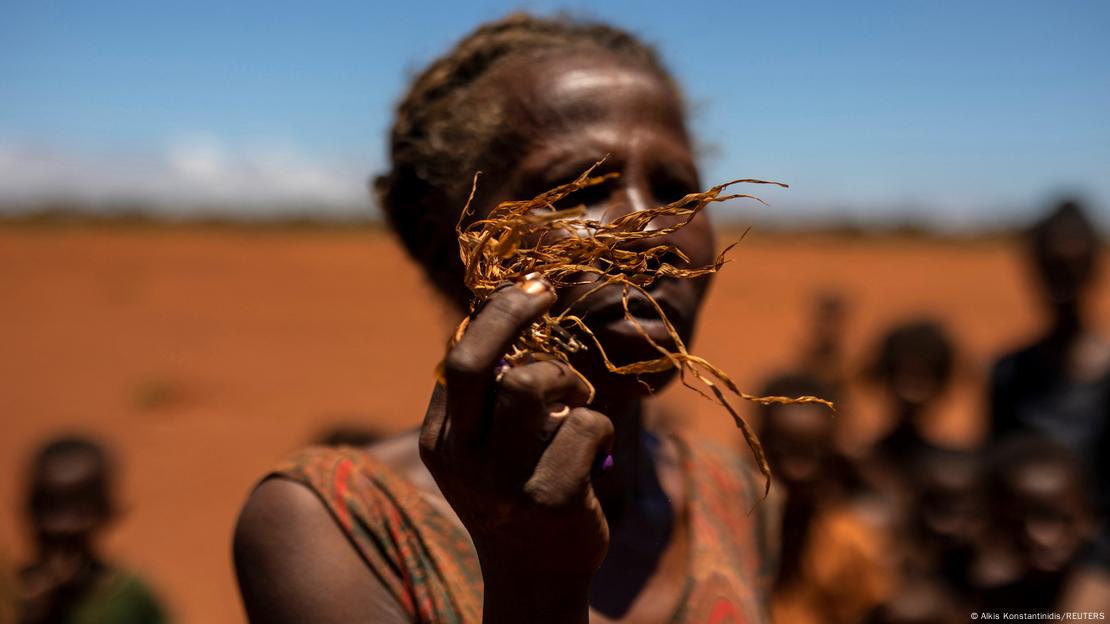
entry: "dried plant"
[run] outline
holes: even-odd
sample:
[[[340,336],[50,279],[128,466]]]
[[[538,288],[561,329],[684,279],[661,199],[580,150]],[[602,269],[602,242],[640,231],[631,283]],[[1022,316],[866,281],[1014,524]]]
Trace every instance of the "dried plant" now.
[[[634,376],[676,369],[683,384],[726,409],[743,435],[769,488],[771,472],[760,442],[748,423],[727,400],[724,389],[745,400],[763,404],[821,403],[833,409],[832,402],[816,397],[754,396],[741,391],[725,372],[699,356],[689,353],[676,329],[647,289],[661,278],[695,279],[718,271],[726,262],[726,254],[736,243],[728,246],[711,265],[684,269],[669,262],[672,257],[691,262],[681,249],[662,243],[642,251],[629,250],[628,241],[661,237],[682,228],[710,204],[740,198],[760,200],[751,194],[721,194],[726,188],[740,183],[787,185],[755,179],[736,180],[685,197],[668,205],[630,213],[606,223],[588,218],[585,206],[560,209],[555,206],[572,193],[610,180],[619,174],[592,175],[597,163],[572,182],[556,187],[529,200],[502,202],[486,216],[467,223],[478,177],[456,227],[460,253],[465,269],[465,284],[472,293],[471,316],[497,288],[538,272],[556,289],[574,285],[591,284],[585,293],[560,308],[565,311],[543,315],[522,334],[505,357],[506,366],[545,359],[562,361],[588,385],[592,401],[593,384],[570,364],[569,354],[595,347],[610,372]],[[653,359],[622,365],[614,364],[584,320],[573,313],[575,305],[606,287],[616,284],[622,286],[625,317],[660,355]],[[673,340],[673,350],[650,338],[629,308],[629,293],[638,290],[650,303]],[[448,345],[448,350],[460,340],[469,322],[469,316],[459,324]],[[651,230],[647,226],[662,216],[675,224]]]

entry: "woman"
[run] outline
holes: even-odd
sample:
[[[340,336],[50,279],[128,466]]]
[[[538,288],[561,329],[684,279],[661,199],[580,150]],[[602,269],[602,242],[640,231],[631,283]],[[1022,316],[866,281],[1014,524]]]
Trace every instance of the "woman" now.
[[[451,622],[762,621],[764,579],[768,572],[765,506],[749,516],[763,486],[734,454],[644,429],[645,388],[634,379],[608,374],[592,349],[573,363],[596,385],[596,399],[586,407],[584,385],[562,365],[543,361],[496,372],[503,355],[518,333],[545,311],[575,299],[574,289],[556,293],[539,277],[497,291],[474,316],[462,340],[445,358],[445,383],[434,388],[421,431],[359,450],[310,449],[288,462],[255,490],[244,509],[235,534],[236,565],[248,614],[255,622]],[[601,170],[620,172],[620,177],[570,198],[587,204],[594,218],[610,219],[677,199],[701,188],[679,90],[650,47],[609,26],[516,15],[481,27],[419,75],[399,107],[391,142],[392,169],[375,184],[393,227],[433,283],[462,311],[468,303],[453,229],[475,170],[483,171],[474,206],[479,217],[503,200],[528,198],[578,176],[587,166],[607,156]],[[647,359],[654,354],[623,315],[619,289],[588,298],[580,310],[617,363]],[[708,281],[663,280],[651,290],[684,339],[689,339]],[[714,235],[706,217],[698,216],[689,226],[643,245],[674,244],[700,266],[714,260]],[[670,337],[647,314],[640,322],[662,342]],[[657,389],[670,381],[670,373],[646,380]]]

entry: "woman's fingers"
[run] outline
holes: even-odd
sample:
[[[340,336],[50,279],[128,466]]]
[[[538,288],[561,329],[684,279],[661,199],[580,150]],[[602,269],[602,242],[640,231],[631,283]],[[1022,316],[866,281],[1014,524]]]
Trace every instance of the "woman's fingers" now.
[[[447,417],[446,389],[442,384],[436,383],[421,428],[419,439],[419,449],[421,458],[425,465],[432,469],[432,462],[438,461],[437,456],[445,430]]]
[[[453,430],[469,442],[476,441],[484,426],[482,416],[490,397],[496,367],[519,335],[555,302],[555,294],[546,281],[538,278],[499,290],[490,296],[481,310],[469,324],[461,340],[448,354],[444,362],[444,372],[447,389],[447,402]]]
[[[500,378],[486,445],[490,459],[502,464],[501,468],[509,478],[525,478],[530,474],[550,436],[560,421],[566,418],[571,408],[583,405],[588,397],[588,388],[564,363],[551,361],[544,361],[508,369]]]
[[[583,406],[588,398],[589,388],[565,363],[554,361],[541,361],[535,363],[508,368],[502,375],[498,383],[498,402],[495,408],[498,412],[545,412],[551,404],[559,403],[573,407]]]
[[[581,407],[571,410],[542,455],[532,475],[525,485],[525,490],[531,499],[542,505],[554,508],[562,508],[569,505],[587,492],[591,470],[599,453],[611,453],[613,441],[613,426],[610,420],[601,413]]]

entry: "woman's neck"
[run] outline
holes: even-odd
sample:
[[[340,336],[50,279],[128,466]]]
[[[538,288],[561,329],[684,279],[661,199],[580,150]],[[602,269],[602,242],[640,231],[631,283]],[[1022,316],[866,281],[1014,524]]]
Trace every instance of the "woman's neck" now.
[[[599,395],[590,408],[608,416],[615,427],[612,452],[613,463],[611,469],[596,475],[594,481],[595,492],[608,515],[619,514],[631,499],[636,496],[646,462],[650,462],[644,443],[643,400],[638,396],[630,400],[626,397],[608,397]]]
[[[632,603],[645,591],[674,591],[673,600],[679,600],[678,588],[684,587],[682,581],[688,573],[687,540],[682,508],[685,498],[684,482],[675,487],[675,474],[670,474],[670,488],[665,485],[668,460],[665,442],[644,434],[644,401],[638,395],[634,401],[609,402],[597,400],[593,408],[609,416],[614,424],[614,467],[610,470],[594,477],[594,488],[604,510],[610,531],[609,549],[605,560],[593,579],[590,607],[612,619],[619,619],[636,610]]]

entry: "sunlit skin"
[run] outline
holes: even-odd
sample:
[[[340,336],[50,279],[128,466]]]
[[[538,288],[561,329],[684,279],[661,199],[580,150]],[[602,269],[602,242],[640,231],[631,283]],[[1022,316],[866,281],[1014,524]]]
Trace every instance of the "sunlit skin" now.
[[[682,600],[686,574],[688,538],[683,480],[676,443],[665,436],[647,436],[644,427],[644,387],[633,379],[608,374],[594,352],[573,362],[596,386],[596,400],[585,408],[583,384],[561,366],[546,362],[515,366],[496,383],[493,371],[509,343],[534,317],[577,298],[576,288],[553,294],[541,285],[501,289],[487,302],[445,361],[446,386],[433,393],[422,431],[372,446],[370,453],[406,475],[435,507],[462,523],[475,543],[485,582],[485,621],[547,622],[664,621]],[[626,65],[607,52],[590,50],[502,60],[480,79],[481,93],[500,115],[504,138],[522,147],[520,156],[500,169],[486,167],[475,207],[479,217],[502,200],[527,198],[572,179],[604,157],[600,172],[620,172],[619,178],[571,199],[588,205],[591,217],[606,220],[671,201],[702,189],[677,93],[656,75]],[[350,548],[313,495],[299,484],[271,479],[255,491],[240,520],[236,545],[240,569],[251,566],[252,578],[240,577],[249,611],[257,621],[295,621],[296,611],[354,621],[374,612],[374,621],[405,621],[402,612]],[[578,307],[616,362],[630,362],[657,356],[612,308],[620,293],[606,292]],[[659,282],[650,291],[668,310],[684,341],[691,339],[708,280]],[[646,244],[671,243],[686,252],[693,265],[711,264],[715,257],[713,230],[701,215],[685,228]],[[288,546],[290,533],[297,534],[296,561],[307,570],[296,578],[266,578],[266,549]],[[307,596],[292,608],[252,604],[252,583],[276,583],[283,593]],[[553,401],[574,407],[546,447],[537,441]],[[535,503],[522,500],[510,484],[526,482],[533,496],[558,503],[558,513],[537,512]],[[616,466],[605,474],[594,471],[595,457],[611,450]],[[668,339],[646,313],[641,320],[650,335]],[[673,373],[648,380],[659,389]]]

